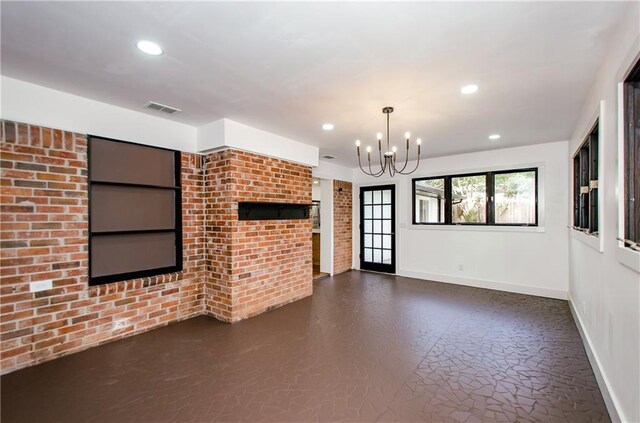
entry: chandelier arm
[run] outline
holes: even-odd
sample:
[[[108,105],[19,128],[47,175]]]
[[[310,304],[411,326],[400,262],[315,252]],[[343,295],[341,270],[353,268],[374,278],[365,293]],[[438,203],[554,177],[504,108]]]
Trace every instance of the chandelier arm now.
[[[384,174],[386,171],[388,167],[387,159],[386,156],[382,156],[381,157],[381,166],[380,175]],[[384,157],[384,164],[382,164],[383,157]]]
[[[382,169],[378,172],[374,173],[372,170],[371,166],[371,162],[370,157],[368,159],[369,175],[374,177],[378,177],[384,174],[384,169]]]
[[[406,173],[400,172],[399,172],[400,174],[405,175],[409,175],[413,173],[418,169],[420,162],[420,156],[418,152],[417,162],[416,160],[416,165],[413,170],[412,170],[409,172],[404,172]]]
[[[358,153],[358,158],[359,166],[362,172],[369,176],[374,176],[373,173],[370,173],[368,172],[362,167],[361,162],[360,156]]]
[[[409,153],[409,140],[407,140],[407,144],[406,153],[405,162],[403,167],[399,172],[401,175],[403,171],[404,171],[408,163]]]

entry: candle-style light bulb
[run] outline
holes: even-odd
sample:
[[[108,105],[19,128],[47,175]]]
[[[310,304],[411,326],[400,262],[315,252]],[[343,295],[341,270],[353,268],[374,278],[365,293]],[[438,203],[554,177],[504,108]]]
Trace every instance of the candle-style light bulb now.
[[[360,140],[356,140],[356,142],[355,142],[357,147],[360,147],[361,143]]]
[[[366,151],[367,149],[367,153],[370,153],[372,149],[371,150],[371,146],[367,146]]]
[[[410,139],[411,135],[410,132],[406,132],[405,134],[405,138],[408,139]]]
[[[376,136],[379,141],[382,140],[383,134],[379,132]]]
[[[392,152],[395,154],[397,151],[397,147],[395,146],[392,147]]]
[[[416,141],[417,145],[421,145],[422,141],[419,137]]]

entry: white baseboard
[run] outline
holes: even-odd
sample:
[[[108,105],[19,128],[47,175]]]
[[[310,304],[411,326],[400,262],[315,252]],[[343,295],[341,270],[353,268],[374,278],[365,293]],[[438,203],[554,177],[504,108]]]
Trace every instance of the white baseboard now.
[[[467,286],[518,293],[557,299],[567,300],[568,296],[566,291],[530,286],[517,285],[509,283],[447,275],[439,274],[434,274],[403,270],[399,270],[397,273],[398,276],[408,277]]]
[[[599,359],[595,351],[591,345],[591,341],[579,316],[570,297],[569,298],[569,306],[575,322],[582,339],[589,360],[604,400],[611,419],[615,423],[627,421],[619,410],[618,403],[614,394],[609,388],[608,380],[602,370]]]

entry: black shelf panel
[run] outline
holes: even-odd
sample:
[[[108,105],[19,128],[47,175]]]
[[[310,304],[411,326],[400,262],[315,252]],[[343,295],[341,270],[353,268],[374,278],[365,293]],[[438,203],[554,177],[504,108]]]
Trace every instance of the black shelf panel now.
[[[136,234],[155,233],[172,232],[176,232],[176,228],[167,228],[163,229],[156,229],[134,230],[129,230],[107,231],[91,231],[91,236],[112,235],[119,235]]]
[[[172,186],[144,184],[135,183],[117,182],[103,181],[91,180],[89,184],[104,185],[119,186],[136,187],[147,188],[162,189],[166,189],[179,190],[182,188],[179,186]]]
[[[310,216],[310,204],[269,203],[249,202],[240,202],[238,205],[238,217],[240,221],[251,220],[276,220],[299,219],[308,219]]]

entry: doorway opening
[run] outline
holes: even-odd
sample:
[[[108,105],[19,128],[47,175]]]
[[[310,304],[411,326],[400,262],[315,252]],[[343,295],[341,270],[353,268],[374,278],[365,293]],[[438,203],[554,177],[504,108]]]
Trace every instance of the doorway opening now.
[[[323,244],[330,240],[331,222],[322,218],[327,213],[322,213],[323,201],[322,202],[323,194],[322,196],[323,189],[327,188],[325,183],[320,178],[313,178],[312,191],[312,204],[310,213],[310,217],[312,224],[312,276],[313,280],[320,279],[329,276],[329,272],[326,271],[327,265],[322,261],[326,259],[326,254],[323,254]],[[324,207],[330,207],[330,204],[324,204]]]

